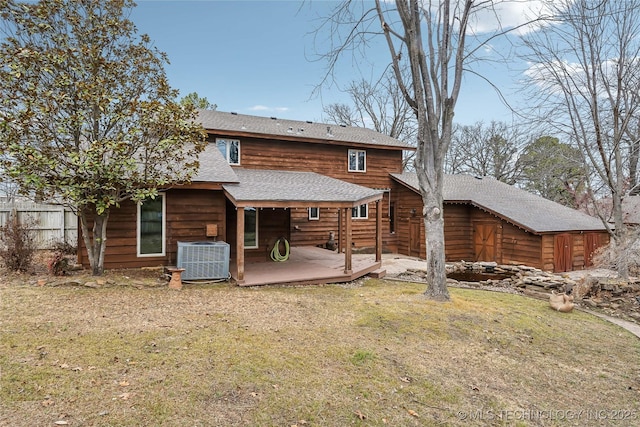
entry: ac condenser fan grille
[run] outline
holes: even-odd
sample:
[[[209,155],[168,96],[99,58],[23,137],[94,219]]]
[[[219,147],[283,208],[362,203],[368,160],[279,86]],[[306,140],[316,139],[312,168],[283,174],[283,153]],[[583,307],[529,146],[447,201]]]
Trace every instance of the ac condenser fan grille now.
[[[177,267],[186,269],[181,276],[183,280],[220,279],[226,279],[229,275],[229,255],[230,251],[229,244],[225,242],[178,242],[177,263]]]

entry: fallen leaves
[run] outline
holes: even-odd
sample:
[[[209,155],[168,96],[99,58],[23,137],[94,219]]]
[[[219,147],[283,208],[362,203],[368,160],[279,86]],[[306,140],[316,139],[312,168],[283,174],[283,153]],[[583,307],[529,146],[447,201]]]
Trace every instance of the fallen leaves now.
[[[367,419],[366,415],[365,415],[360,411],[355,411],[355,415],[361,420],[365,420]]]
[[[47,397],[41,402],[41,406],[46,407],[51,406],[55,404],[55,402],[51,397]]]
[[[409,409],[407,409],[408,414],[414,417],[419,418],[419,414],[413,410]]]

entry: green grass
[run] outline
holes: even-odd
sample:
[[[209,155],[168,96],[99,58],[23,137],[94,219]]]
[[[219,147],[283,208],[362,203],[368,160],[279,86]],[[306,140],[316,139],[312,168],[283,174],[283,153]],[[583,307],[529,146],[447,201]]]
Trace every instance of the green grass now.
[[[423,298],[424,285],[367,279],[362,286],[268,287],[249,289],[225,285],[209,286],[187,285],[180,293],[163,288],[112,287],[103,289],[55,288],[0,285],[0,425],[45,426],[63,419],[73,426],[310,426],[601,425],[596,419],[496,419],[494,414],[515,414],[519,410],[563,411],[626,410],[640,412],[640,340],[617,327],[582,312],[564,314],[553,311],[543,302],[513,295],[452,288],[452,302],[438,303]],[[627,419],[616,425],[631,425]]]

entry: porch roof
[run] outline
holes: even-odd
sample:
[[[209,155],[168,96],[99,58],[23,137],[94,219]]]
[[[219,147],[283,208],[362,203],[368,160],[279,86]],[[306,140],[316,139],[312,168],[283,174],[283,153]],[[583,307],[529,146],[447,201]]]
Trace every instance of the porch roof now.
[[[240,181],[236,184],[224,184],[223,188],[228,198],[238,207],[354,207],[382,199],[383,192],[343,181],[312,172],[260,170],[237,168],[233,170]]]
[[[568,231],[604,231],[605,228],[600,220],[584,213],[499,181],[491,177],[476,177],[468,175],[445,175],[443,189],[444,202],[451,203],[468,203],[499,217],[512,224],[538,234]],[[419,194],[419,185],[416,173],[390,174],[394,179],[415,191]]]

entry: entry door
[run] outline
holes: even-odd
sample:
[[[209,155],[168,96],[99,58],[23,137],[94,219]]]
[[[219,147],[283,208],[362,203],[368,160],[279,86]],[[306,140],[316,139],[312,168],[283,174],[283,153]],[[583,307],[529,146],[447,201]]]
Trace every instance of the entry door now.
[[[572,235],[564,233],[566,234],[559,234],[554,237],[554,272],[564,272],[572,270]]]
[[[474,223],[474,247],[475,261],[486,261],[491,262],[496,261],[496,236],[497,224],[493,223]]]
[[[421,238],[420,227],[421,223],[421,219],[417,218],[412,218],[409,222],[409,256],[420,257]]]

